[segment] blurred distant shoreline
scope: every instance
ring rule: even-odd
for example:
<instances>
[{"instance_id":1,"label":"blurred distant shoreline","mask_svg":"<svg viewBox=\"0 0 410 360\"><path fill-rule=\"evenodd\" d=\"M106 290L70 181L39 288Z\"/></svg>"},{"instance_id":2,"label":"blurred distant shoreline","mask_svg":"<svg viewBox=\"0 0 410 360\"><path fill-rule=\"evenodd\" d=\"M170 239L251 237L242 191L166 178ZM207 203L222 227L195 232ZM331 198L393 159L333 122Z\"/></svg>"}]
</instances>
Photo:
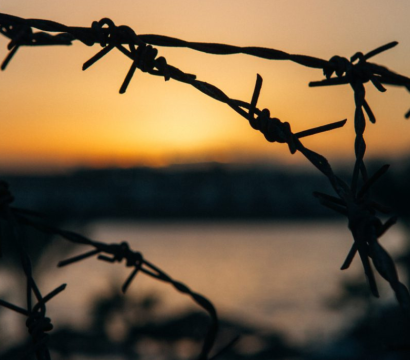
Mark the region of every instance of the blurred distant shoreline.
<instances>
[{"instance_id":1,"label":"blurred distant shoreline","mask_svg":"<svg viewBox=\"0 0 410 360\"><path fill-rule=\"evenodd\" d=\"M4 175L0 178L10 183L10 189L16 200L12 205L37 211L53 218L86 221L105 218L135 220L167 220L171 221L208 220L240 220L261 221L295 219L317 219L334 218L334 213L320 205L316 198L312 195L313 190L334 194L323 174L301 168L292 169L257 166L229 166L217 163L208 163L194 166L174 166L163 168L138 167L126 169L115 168L99 169L81 169L69 173L25 175ZM405 185L410 183L410 169L402 168L401 180ZM380 188L382 192L392 188L391 178L387 177ZM349 173L345 170L337 174L348 181Z\"/></svg>"}]
</instances>

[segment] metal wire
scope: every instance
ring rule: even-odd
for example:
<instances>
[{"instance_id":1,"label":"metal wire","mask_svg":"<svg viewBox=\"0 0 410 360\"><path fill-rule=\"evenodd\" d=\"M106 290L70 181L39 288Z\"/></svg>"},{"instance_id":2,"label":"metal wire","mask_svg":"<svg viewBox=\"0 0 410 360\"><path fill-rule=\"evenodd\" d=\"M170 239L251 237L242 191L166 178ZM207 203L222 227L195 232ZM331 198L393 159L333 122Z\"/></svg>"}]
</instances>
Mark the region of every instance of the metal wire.
<instances>
[{"instance_id":1,"label":"metal wire","mask_svg":"<svg viewBox=\"0 0 410 360\"><path fill-rule=\"evenodd\" d=\"M32 268L30 259L21 244L21 235L18 229L17 220L14 215L14 211L9 208L3 208L2 215L6 217L13 230L11 233L13 241L16 245L19 251L23 270L26 277L26 292L27 308L25 309L0 299L0 306L10 309L27 317L26 324L27 329L32 339L32 345L31 349L27 349L20 359L25 359L31 353L35 353L37 360L51 360L50 354L47 346L49 338L48 332L52 330L53 326L50 318L46 317L46 303L56 296L66 288L66 284L61 285L43 297L40 292L32 275ZM38 304L33 305L32 296L33 292ZM8 188L6 185L4 188Z\"/></svg>"},{"instance_id":2,"label":"metal wire","mask_svg":"<svg viewBox=\"0 0 410 360\"><path fill-rule=\"evenodd\" d=\"M209 358L209 354L213 348L215 342L219 327L217 311L211 301L202 295L192 290L182 282L175 280L169 275L158 267L144 258L140 252L133 251L126 242L109 244L104 243L92 240L80 234L52 226L33 218L27 217L27 212L10 206L7 210L9 214L9 221L13 217L14 228L18 228L18 224L29 226L47 234L57 235L75 244L86 245L92 246L94 249L80 255L59 262L58 266L61 267L98 255L97 259L111 263L126 261L125 262L126 267L133 267L132 271L121 288L124 294L139 271L157 280L170 284L179 292L187 295L210 315L211 321L202 349L197 360L204 360ZM22 310L14 305L0 299L0 305L28 316L31 319L27 323L30 333L35 335L34 343L42 348L41 354L46 354L46 340L49 338L42 335L44 331L49 331L53 328L47 325L51 320L44 318L45 312L44 304L64 289L66 285L61 286L43 298L41 296L31 276L31 268L27 254L21 249L23 268L27 277L28 285L27 293L28 301L28 309L31 309L31 291L33 291L39 302L31 311ZM49 360L45 355L37 355L37 360Z\"/></svg>"},{"instance_id":3,"label":"metal wire","mask_svg":"<svg viewBox=\"0 0 410 360\"><path fill-rule=\"evenodd\" d=\"M21 46L71 45L76 40L88 46L98 44L103 48L83 65L84 71L115 49L133 61L120 89L120 93L125 93L137 69L152 75L164 77L166 81L170 79L189 84L206 95L229 106L248 121L253 129L260 131L269 142L286 143L292 155L298 151L328 179L337 196L316 192L315 195L323 205L345 216L354 239L354 243L342 267L346 270L358 251L373 295L379 296L370 260L376 269L389 283L406 314L410 316L410 294L406 287L399 281L393 260L377 240L398 220L394 215L384 224L376 214L384 211L384 207L372 200L370 192L373 184L386 172L388 167L384 166L372 176L368 176L364 161L366 146L364 135L366 122L365 112L370 122L375 123L376 118L365 98L365 84L370 82L381 92L386 91L384 85L400 86L410 90L410 78L393 72L385 67L367 61L371 58L396 46L397 42L388 43L365 54L358 52L349 59L339 56L326 60L310 56L291 54L279 50L257 47L241 47L223 44L191 42L160 35L137 35L129 26L116 26L113 21L107 18L92 23L91 27L71 27L51 21L38 19L25 19L0 13L0 32L11 40L8 45L9 52L1 66L2 71L6 68ZM269 109L258 109L257 104L262 86L262 77L258 74L251 102L232 99L216 86L197 79L195 75L186 73L168 63L164 57L158 57L158 50L152 46L182 47L211 54L228 55L241 53L270 60L286 60L314 69L322 69L325 80L309 82L311 87L349 84L353 90L355 105L354 125L356 136L354 148L356 158L350 186L336 175L325 157L305 147L299 139L338 128L346 124L345 120L294 133L289 124L271 116ZM79 234L53 227L32 219L27 211L11 207L12 198L6 183L0 183L0 214L11 214L18 223L28 225L46 233L58 235L74 243L94 247L90 251L59 263L63 266L97 255L99 260L112 263L125 261L126 266L134 268L122 286L124 293L138 272L171 284L177 291L187 294L210 315L212 321L199 358L207 359L215 341L218 328L217 312L211 302L201 295L194 292L181 282L176 281L144 258L141 254L130 249L127 243L107 244L91 240ZM34 286L34 280L29 280L40 304L45 303ZM18 311L14 305L8 304L9 308ZM410 117L410 110L405 116ZM4 307L6 302L0 302Z\"/></svg>"}]
</instances>

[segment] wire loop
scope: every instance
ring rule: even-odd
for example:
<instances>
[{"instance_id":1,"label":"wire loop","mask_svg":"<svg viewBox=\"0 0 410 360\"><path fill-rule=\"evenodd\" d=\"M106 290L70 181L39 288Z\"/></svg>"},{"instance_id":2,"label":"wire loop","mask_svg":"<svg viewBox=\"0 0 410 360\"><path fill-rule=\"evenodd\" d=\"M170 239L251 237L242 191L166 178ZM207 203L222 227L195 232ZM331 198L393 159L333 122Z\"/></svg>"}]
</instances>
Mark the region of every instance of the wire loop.
<instances>
[{"instance_id":1,"label":"wire loop","mask_svg":"<svg viewBox=\"0 0 410 360\"><path fill-rule=\"evenodd\" d=\"M288 144L290 152L293 154L297 151L295 140L295 135L291 131L290 124L287 122L282 123L279 119L270 117L270 111L267 109L263 109L259 115L256 118L250 119L250 123L253 129L261 131L265 137L267 141L271 142L286 143Z\"/></svg>"},{"instance_id":2,"label":"wire loop","mask_svg":"<svg viewBox=\"0 0 410 360\"><path fill-rule=\"evenodd\" d=\"M353 235L354 242L341 269L348 268L356 253L359 253L372 293L378 297L378 290L370 262L371 258L377 271L389 282L401 307L410 315L410 295L406 287L400 282L392 259L378 242L379 237L398 220L393 216L384 223L375 214L384 208L370 199L369 190L373 184L388 168L383 168L372 177L368 176L364 161L366 146L364 134L366 124L364 112L372 123L377 120L365 98L365 83L370 81L381 92L385 91L384 84L404 87L410 90L410 78L393 72L386 68L368 61L372 57L396 46L397 42L388 43L365 54L358 52L349 59L335 55L328 61L304 55L290 54L279 50L256 47L243 47L221 44L190 42L160 35L138 35L128 26L116 26L111 19L105 18L91 24L91 28L70 27L51 21L35 19L24 19L0 13L0 32L11 40L8 46L9 52L1 66L4 70L20 46L59 45L69 45L77 39L87 45L100 44L102 49L83 65L84 71L115 48L133 61L119 92L125 93L136 70L189 84L208 96L229 106L248 121L253 128L263 133L267 141L287 144L292 155L298 150L328 178L338 197L317 192L315 194L323 205L347 217L349 227ZM152 46L184 47L208 53L223 55L242 53L271 60L288 60L304 66L322 70L325 77L323 81L311 82L309 86L327 86L349 84L353 90L355 105L354 125L356 136L354 148L356 159L350 187L336 175L326 158L305 147L299 138L338 128L345 124L345 120L310 129L294 134L289 123L272 117L268 109L261 110L256 107L262 84L262 77L258 75L251 103L232 99L214 85L197 80L195 76L168 64L164 57L158 57L158 50ZM143 258L141 254L132 250L126 242L119 244L106 244L93 241L81 235L42 224L25 217L30 213L9 207L13 199L6 183L0 181L0 214L8 220L31 226L46 233L59 235L74 243L95 247L91 251L60 262L60 267L97 255L98 259L112 263L125 261L127 267L134 268L122 287L124 293L138 272L142 272L154 278L171 284L179 292L187 294L210 315L212 322L205 340L199 359L207 359L214 344L218 328L218 319L216 310L211 302L182 283L174 280L168 275ZM27 311L0 299L1 305L27 316L27 326L37 349L45 355L42 359L50 359L46 346L47 334L52 328L50 319L45 317L45 303L65 288L64 284L43 298L32 277L31 268L28 257L22 255L22 263L27 279ZM34 308L31 303L32 291L38 300ZM33 27L41 31L34 34ZM410 111L405 116L410 117Z\"/></svg>"}]
</instances>

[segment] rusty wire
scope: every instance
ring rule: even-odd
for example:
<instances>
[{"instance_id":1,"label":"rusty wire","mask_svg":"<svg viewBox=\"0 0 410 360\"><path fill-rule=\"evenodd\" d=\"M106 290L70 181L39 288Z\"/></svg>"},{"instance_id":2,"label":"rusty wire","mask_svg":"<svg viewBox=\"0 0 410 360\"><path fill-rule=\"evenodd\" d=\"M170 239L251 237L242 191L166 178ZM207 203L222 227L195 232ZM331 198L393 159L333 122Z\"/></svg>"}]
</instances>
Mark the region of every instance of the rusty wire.
<instances>
[{"instance_id":1,"label":"rusty wire","mask_svg":"<svg viewBox=\"0 0 410 360\"><path fill-rule=\"evenodd\" d=\"M369 259L371 259L376 269L390 284L401 307L410 315L410 296L406 287L399 281L393 260L378 242L378 238L397 220L393 217L383 224L376 212L384 212L385 208L371 200L370 188L387 170L387 165L369 178L364 162L366 144L364 139L365 123L364 111L372 123L376 123L376 118L365 98L365 83L370 82L382 93L386 90L383 85L401 86L410 91L410 78L393 72L385 67L367 61L373 57L396 46L398 42L391 42L365 54L358 52L349 59L338 56L332 57L329 61L309 56L290 54L279 50L257 47L240 47L223 44L190 42L161 35L137 35L129 26L116 26L113 21L107 18L92 23L91 28L66 26L52 21L36 19L25 19L0 13L0 32L11 40L8 46L9 52L1 67L3 71L21 46L68 45L77 40L88 46L99 44L103 49L83 64L84 71L115 48L133 61L120 89L120 93L125 93L137 68L152 75L164 77L166 81L171 79L189 84L210 97L226 104L247 120L254 129L260 131L269 142L286 143L291 153L300 152L320 171L327 177L338 197L316 192L315 194L321 203L347 217L354 243L341 269L348 268L355 254L359 253L373 295L378 297L378 290ZM186 73L168 63L164 57L158 57L158 50L152 46L183 47L212 54L225 55L242 53L270 60L289 60L298 64L323 71L325 80L310 82L311 87L349 84L353 89L355 104L354 122L356 137L354 146L356 158L350 186L340 179L333 171L325 157L307 148L301 143L300 138L339 128L345 124L344 120L296 133L292 132L290 124L271 117L269 110L256 108L262 85L262 77L258 75L250 103L230 98L216 86L196 79L195 75ZM207 358L216 336L217 324L216 312L212 304L202 296L193 292L183 284L175 281L159 269L144 259L140 253L132 251L127 244L106 244L93 241L80 235L41 224L30 219L18 209L13 209L14 216L20 222L48 233L57 234L75 243L93 246L94 250L61 262L60 267L95 255L101 260L112 262L126 260L126 266L134 268L122 287L124 292L136 274L142 272L157 279L170 283L179 291L188 294L211 315L214 320L201 353L203 359ZM11 200L0 192L0 207L7 206ZM34 33L33 28L41 31ZM410 117L410 110L405 116Z\"/></svg>"}]
</instances>

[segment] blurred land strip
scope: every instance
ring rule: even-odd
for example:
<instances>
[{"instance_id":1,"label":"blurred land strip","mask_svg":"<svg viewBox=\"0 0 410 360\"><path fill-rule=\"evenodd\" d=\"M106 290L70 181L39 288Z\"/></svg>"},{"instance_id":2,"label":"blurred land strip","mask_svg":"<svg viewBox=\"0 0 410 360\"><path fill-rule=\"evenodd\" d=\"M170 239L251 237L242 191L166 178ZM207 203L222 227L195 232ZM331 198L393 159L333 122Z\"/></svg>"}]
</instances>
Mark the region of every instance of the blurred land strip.
<instances>
[{"instance_id":1,"label":"blurred land strip","mask_svg":"<svg viewBox=\"0 0 410 360\"><path fill-rule=\"evenodd\" d=\"M215 163L199 165L183 167L151 168L140 167L125 169L114 168L108 169L85 169L63 174L45 175L6 175L2 177L11 184L12 190L16 197L15 205L22 208L35 209L47 216L84 221L102 218L120 218L132 220L151 219L185 220L194 219L233 219L256 220L295 219L316 219L333 218L337 215L320 205L311 193L317 189L330 190L330 185L320 173L294 169L290 171L283 168L263 167L236 167ZM394 188L409 193L405 186L406 180L410 180L410 169L403 169L399 180L404 185L396 184ZM392 187L380 186L379 192L388 192ZM384 184L392 184L393 175L384 179Z\"/></svg>"}]
</instances>

